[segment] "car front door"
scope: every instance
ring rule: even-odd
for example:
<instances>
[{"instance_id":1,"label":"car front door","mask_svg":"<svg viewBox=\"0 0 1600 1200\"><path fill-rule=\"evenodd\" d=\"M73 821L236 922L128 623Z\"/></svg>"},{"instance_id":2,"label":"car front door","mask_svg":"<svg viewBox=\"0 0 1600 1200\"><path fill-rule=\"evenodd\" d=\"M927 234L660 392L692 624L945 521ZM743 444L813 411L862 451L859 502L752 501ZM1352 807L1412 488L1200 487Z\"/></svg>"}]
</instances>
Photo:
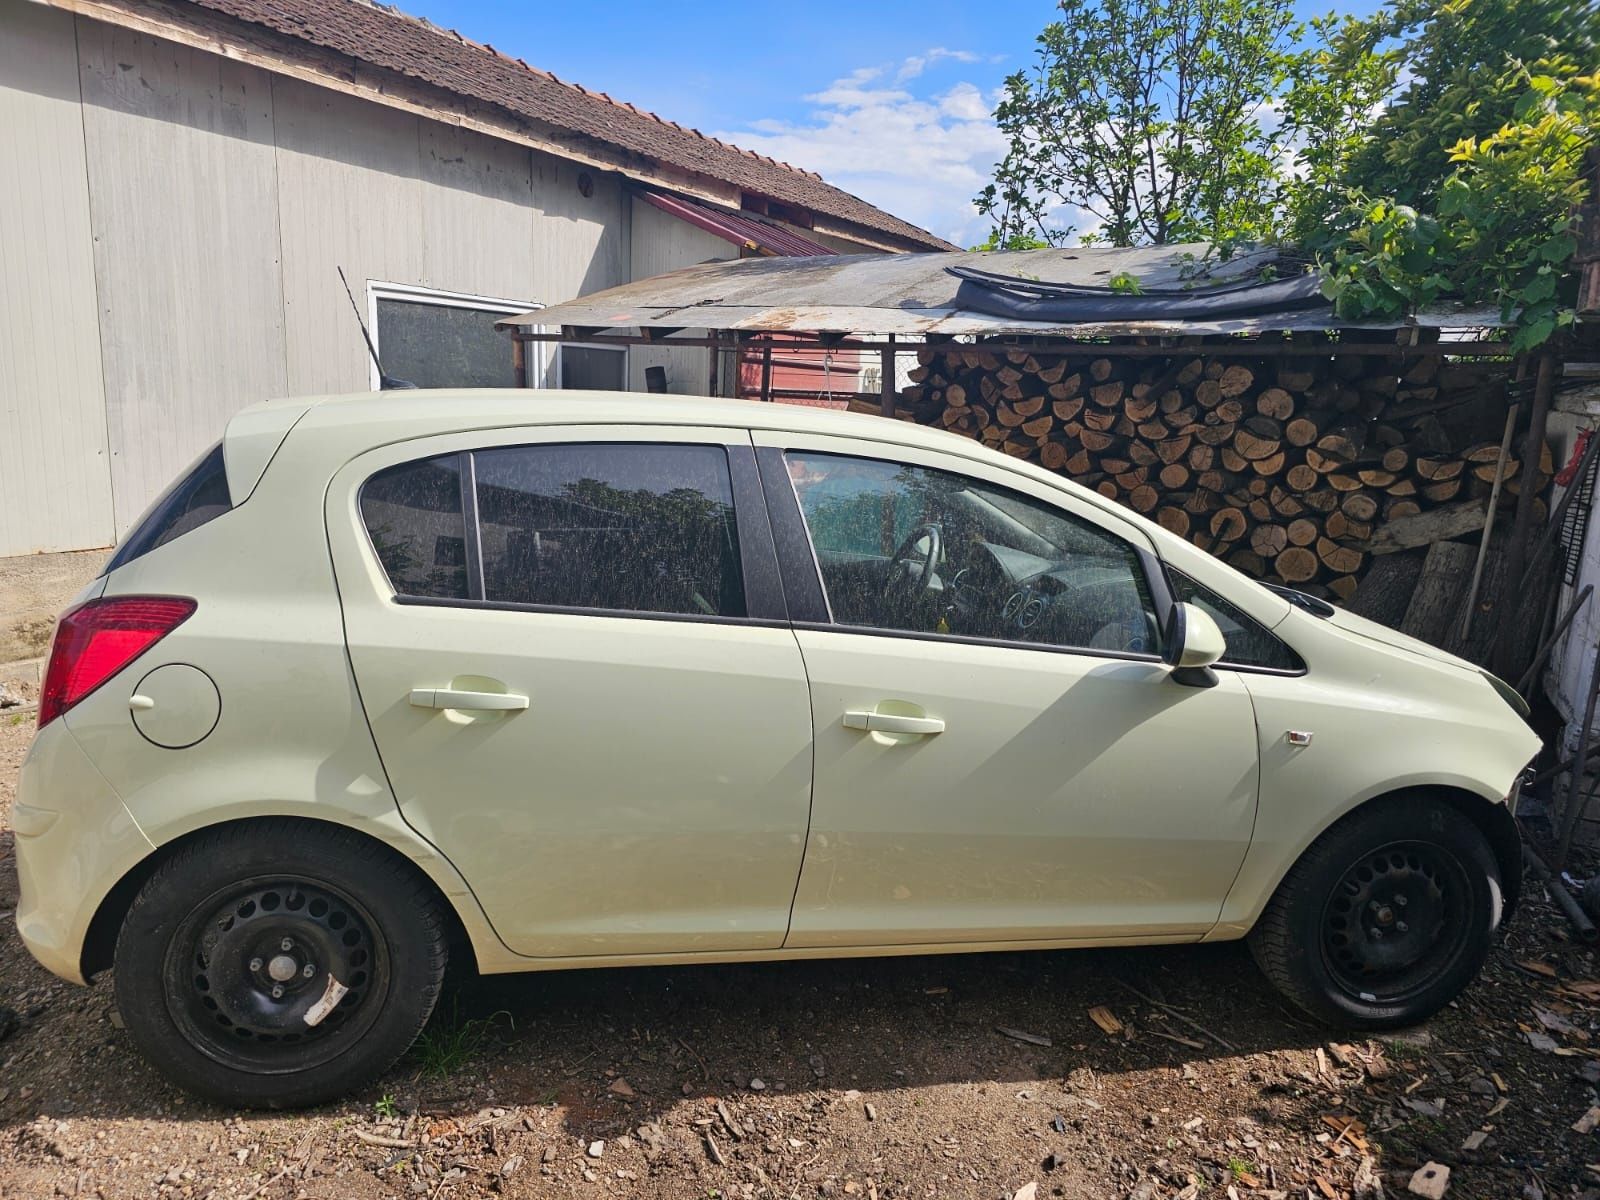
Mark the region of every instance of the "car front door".
<instances>
[{"instance_id":1,"label":"car front door","mask_svg":"<svg viewBox=\"0 0 1600 1200\"><path fill-rule=\"evenodd\" d=\"M803 850L811 776L810 713L802 659L783 617L781 589L748 433L738 430L603 426L584 429L533 428L437 438L378 449L345 467L328 493L327 516L355 680L402 816L459 868L509 948L533 957L772 949L783 941Z\"/></svg>"},{"instance_id":2,"label":"car front door","mask_svg":"<svg viewBox=\"0 0 1600 1200\"><path fill-rule=\"evenodd\" d=\"M1209 689L1177 684L1159 659L1162 618L1171 599L1150 542L1137 527L1027 475L957 456L810 436L757 433L759 459L811 690L816 766L808 845L786 947L1196 938L1212 926L1249 843L1259 789L1256 738L1250 698L1237 676L1224 670Z\"/></svg>"}]
</instances>

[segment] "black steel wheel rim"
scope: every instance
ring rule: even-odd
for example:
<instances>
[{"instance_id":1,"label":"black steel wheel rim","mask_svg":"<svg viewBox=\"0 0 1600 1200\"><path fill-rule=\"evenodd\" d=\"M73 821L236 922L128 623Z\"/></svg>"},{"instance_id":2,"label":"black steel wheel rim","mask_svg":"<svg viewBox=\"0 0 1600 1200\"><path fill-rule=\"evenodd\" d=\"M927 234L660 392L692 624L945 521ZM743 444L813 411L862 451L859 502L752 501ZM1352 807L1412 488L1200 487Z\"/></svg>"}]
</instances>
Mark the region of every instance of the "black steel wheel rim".
<instances>
[{"instance_id":1,"label":"black steel wheel rim","mask_svg":"<svg viewBox=\"0 0 1600 1200\"><path fill-rule=\"evenodd\" d=\"M1471 940L1472 888L1467 870L1453 853L1431 842L1408 841L1392 843L1367 853L1349 867L1334 888L1324 908L1321 924L1321 948L1324 963L1333 982L1350 997L1367 1003L1400 1004L1410 1001L1438 980L1467 950Z\"/></svg>"},{"instance_id":2,"label":"black steel wheel rim","mask_svg":"<svg viewBox=\"0 0 1600 1200\"><path fill-rule=\"evenodd\" d=\"M383 1010L390 984L390 954L380 928L363 906L336 886L289 874L249 879L219 890L197 904L176 930L166 950L163 974L168 1010L181 1035L201 1053L231 1068L264 1075L302 1071L328 1063L357 1043Z\"/></svg>"}]
</instances>

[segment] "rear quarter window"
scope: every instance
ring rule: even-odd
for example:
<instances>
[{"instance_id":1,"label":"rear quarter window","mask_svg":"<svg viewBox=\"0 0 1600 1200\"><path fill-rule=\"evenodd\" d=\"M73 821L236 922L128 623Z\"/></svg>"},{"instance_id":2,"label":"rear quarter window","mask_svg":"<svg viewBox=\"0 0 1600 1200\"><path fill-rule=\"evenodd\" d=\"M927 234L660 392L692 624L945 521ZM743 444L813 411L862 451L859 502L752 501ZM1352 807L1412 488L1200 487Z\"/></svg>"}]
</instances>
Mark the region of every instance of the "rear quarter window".
<instances>
[{"instance_id":1,"label":"rear quarter window","mask_svg":"<svg viewBox=\"0 0 1600 1200\"><path fill-rule=\"evenodd\" d=\"M232 510L222 446L220 442L203 455L162 493L126 537L107 565L106 572L112 571Z\"/></svg>"},{"instance_id":2,"label":"rear quarter window","mask_svg":"<svg viewBox=\"0 0 1600 1200\"><path fill-rule=\"evenodd\" d=\"M360 495L360 513L375 552L396 594L433 599L467 599L469 594L461 486L460 455L450 454L395 466L379 472L364 483Z\"/></svg>"}]
</instances>

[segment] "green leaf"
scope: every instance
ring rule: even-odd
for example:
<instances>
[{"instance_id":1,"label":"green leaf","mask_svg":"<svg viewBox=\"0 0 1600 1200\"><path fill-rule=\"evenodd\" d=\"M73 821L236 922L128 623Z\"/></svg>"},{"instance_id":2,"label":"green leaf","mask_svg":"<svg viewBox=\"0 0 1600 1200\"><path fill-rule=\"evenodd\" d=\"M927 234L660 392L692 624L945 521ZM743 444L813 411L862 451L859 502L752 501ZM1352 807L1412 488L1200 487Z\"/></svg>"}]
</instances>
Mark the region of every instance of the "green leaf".
<instances>
[{"instance_id":1,"label":"green leaf","mask_svg":"<svg viewBox=\"0 0 1600 1200\"><path fill-rule=\"evenodd\" d=\"M1512 344L1514 351L1521 352L1540 345L1550 337L1556 326L1556 318L1551 314L1532 323L1520 326L1513 338Z\"/></svg>"},{"instance_id":2,"label":"green leaf","mask_svg":"<svg viewBox=\"0 0 1600 1200\"><path fill-rule=\"evenodd\" d=\"M1520 295L1525 304L1531 304L1550 299L1556 294L1556 277L1550 273L1541 273L1535 277L1532 282L1520 290Z\"/></svg>"},{"instance_id":3,"label":"green leaf","mask_svg":"<svg viewBox=\"0 0 1600 1200\"><path fill-rule=\"evenodd\" d=\"M1571 259L1577 248L1577 239L1570 234L1563 233L1549 238L1538 247L1537 254L1547 262L1554 263L1564 263Z\"/></svg>"}]
</instances>

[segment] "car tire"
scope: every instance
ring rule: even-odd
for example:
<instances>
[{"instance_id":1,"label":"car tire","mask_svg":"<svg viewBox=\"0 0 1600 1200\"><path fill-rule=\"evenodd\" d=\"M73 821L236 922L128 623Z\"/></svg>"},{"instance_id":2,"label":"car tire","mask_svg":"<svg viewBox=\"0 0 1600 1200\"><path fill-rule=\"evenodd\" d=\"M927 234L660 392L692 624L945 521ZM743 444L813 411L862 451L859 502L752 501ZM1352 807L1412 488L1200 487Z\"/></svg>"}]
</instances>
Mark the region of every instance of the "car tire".
<instances>
[{"instance_id":1,"label":"car tire","mask_svg":"<svg viewBox=\"0 0 1600 1200\"><path fill-rule=\"evenodd\" d=\"M1481 830L1456 807L1425 795L1398 795L1363 806L1324 832L1288 871L1247 939L1252 953L1266 977L1284 997L1318 1021L1342 1028L1376 1030L1413 1025L1433 1014L1457 996L1480 971L1503 913L1501 880L1495 856Z\"/></svg>"},{"instance_id":2,"label":"car tire","mask_svg":"<svg viewBox=\"0 0 1600 1200\"><path fill-rule=\"evenodd\" d=\"M141 887L123 922L114 956L116 1000L128 1032L147 1060L180 1087L228 1107L282 1109L321 1103L359 1087L389 1068L411 1046L436 1004L448 959L445 921L431 888L417 870L381 845L345 829L289 820L263 820L201 834L181 846Z\"/></svg>"}]
</instances>

